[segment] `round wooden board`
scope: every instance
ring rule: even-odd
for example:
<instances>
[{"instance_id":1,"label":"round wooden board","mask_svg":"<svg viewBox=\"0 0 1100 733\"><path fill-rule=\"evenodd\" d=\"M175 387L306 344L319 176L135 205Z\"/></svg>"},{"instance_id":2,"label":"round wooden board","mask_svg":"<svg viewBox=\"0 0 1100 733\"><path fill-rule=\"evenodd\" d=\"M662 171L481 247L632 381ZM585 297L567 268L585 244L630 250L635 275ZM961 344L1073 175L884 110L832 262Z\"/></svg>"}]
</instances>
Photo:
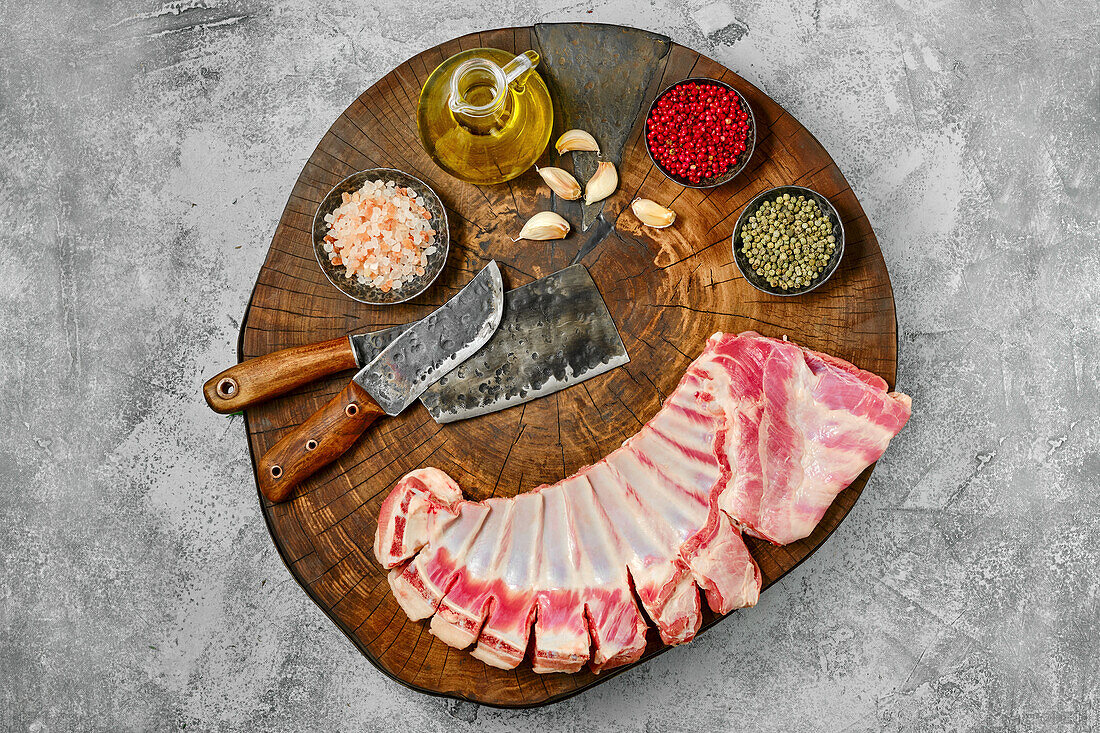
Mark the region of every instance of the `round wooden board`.
<instances>
[{"instance_id":1,"label":"round wooden board","mask_svg":"<svg viewBox=\"0 0 1100 733\"><path fill-rule=\"evenodd\" d=\"M603 241L590 242L573 215L575 233L558 242L510 242L524 220L554 203L534 170L500 187L473 187L447 176L425 156L417 139L414 111L420 88L435 66L457 51L486 45L517 52L536 46L542 26L474 33L424 52L402 64L361 95L332 126L306 164L291 193L249 303L240 338L239 358L419 319L448 299L490 258L500 261L509 289L569 265L579 253L603 295L629 352L631 363L554 395L491 415L439 427L419 403L372 429L350 453L305 483L289 501L274 506L260 498L274 542L295 579L363 653L385 674L418 690L499 706L524 707L560 700L622 672L536 675L527 663L512 671L497 670L445 645L427 631L427 624L409 621L394 600L371 548L379 505L389 488L408 470L431 465L451 473L471 499L514 495L563 478L612 451L654 415L712 332L753 330L839 356L894 382L897 346L895 312L889 277L872 228L839 169L812 135L773 101L735 73L687 48L668 43L649 83L621 157L619 191L603 205ZM372 307L348 299L329 284L314 259L310 238L312 215L326 192L345 175L370 167L397 167L426 181L441 195L451 218L452 253L441 277L425 294L404 305ZM711 76L732 84L750 100L759 127L757 148L746 172L716 190L687 190L666 180L651 164L640 135L651 98L668 84L690 76ZM733 265L730 238L739 210L755 193L791 182L808 186L828 197L840 212L848 238L846 255L834 277L816 292L796 298L773 297L750 288ZM253 461L345 385L350 374L341 374L247 411L246 422ZM851 509L871 473L870 468L838 497L810 538L781 548L747 539L768 587L813 552ZM675 226L664 230L643 229L628 208L635 195L670 205L679 213ZM553 32L642 34L622 27L571 24ZM644 660L665 650L653 632ZM722 619L706 614L703 630ZM557 159L552 148L542 157L545 164Z\"/></svg>"}]
</instances>

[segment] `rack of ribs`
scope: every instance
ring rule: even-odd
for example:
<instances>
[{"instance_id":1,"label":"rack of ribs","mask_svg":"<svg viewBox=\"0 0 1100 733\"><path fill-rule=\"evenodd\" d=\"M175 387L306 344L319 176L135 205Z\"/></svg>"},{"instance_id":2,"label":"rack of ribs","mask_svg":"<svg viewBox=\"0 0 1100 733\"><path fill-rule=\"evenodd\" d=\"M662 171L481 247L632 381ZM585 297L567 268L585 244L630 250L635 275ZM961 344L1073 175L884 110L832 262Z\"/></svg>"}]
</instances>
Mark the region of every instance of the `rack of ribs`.
<instances>
[{"instance_id":1,"label":"rack of ribs","mask_svg":"<svg viewBox=\"0 0 1100 733\"><path fill-rule=\"evenodd\" d=\"M699 590L718 615L757 603L762 575L742 539L743 532L779 545L809 536L837 494L878 458L910 417L910 397L889 391L885 381L840 359L748 331L737 335L715 334L653 418L609 456L565 479L515 497L468 502L450 476L432 467L415 470L398 481L382 504L375 540L375 555L386 569L393 595L411 620L431 618L430 631L456 649L473 646L472 655L488 664L508 669L523 662L533 633L531 660L535 672L575 672L586 663L595 671L638 661L646 646L647 616L667 645L691 641L701 625Z\"/></svg>"}]
</instances>

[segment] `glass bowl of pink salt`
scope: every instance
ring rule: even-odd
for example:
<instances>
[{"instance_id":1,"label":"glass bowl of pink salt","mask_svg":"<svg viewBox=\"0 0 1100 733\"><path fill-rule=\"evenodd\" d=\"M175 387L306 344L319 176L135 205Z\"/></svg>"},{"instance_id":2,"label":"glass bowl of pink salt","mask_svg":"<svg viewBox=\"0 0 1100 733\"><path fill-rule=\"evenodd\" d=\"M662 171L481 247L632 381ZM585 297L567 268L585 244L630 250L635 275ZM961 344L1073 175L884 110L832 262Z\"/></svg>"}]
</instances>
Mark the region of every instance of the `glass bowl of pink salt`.
<instances>
[{"instance_id":1,"label":"glass bowl of pink salt","mask_svg":"<svg viewBox=\"0 0 1100 733\"><path fill-rule=\"evenodd\" d=\"M317 261L332 284L347 296L364 303L380 305L405 302L424 292L442 271L449 249L449 233L446 212L437 194L420 179L395 169L376 168L358 172L340 181L322 200L313 220L313 243Z\"/></svg>"}]
</instances>

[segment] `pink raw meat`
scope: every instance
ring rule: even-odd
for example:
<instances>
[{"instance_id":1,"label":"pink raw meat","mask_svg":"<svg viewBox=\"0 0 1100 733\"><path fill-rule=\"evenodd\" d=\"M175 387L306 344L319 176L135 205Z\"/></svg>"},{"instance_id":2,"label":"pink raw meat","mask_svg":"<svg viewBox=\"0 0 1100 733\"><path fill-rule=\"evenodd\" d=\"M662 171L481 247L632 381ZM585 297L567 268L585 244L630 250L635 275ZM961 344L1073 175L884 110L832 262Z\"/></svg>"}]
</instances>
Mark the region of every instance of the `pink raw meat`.
<instances>
[{"instance_id":1,"label":"pink raw meat","mask_svg":"<svg viewBox=\"0 0 1100 733\"><path fill-rule=\"evenodd\" d=\"M731 477L717 504L749 533L781 546L810 535L837 494L849 485L865 468L877 460L911 415L911 399L905 394L887 393L885 380L834 357L804 349L792 343L748 333L736 338L713 338L707 343L714 369L708 367L714 382L737 400L725 437Z\"/></svg>"},{"instance_id":2,"label":"pink raw meat","mask_svg":"<svg viewBox=\"0 0 1100 733\"><path fill-rule=\"evenodd\" d=\"M562 481L511 499L463 501L457 484L443 472L429 468L411 472L394 487L382 505L374 547L398 602L413 621L431 617L431 632L453 647L476 645L471 654L492 666L514 669L529 652L535 672L574 672L587 663L596 671L636 661L646 649L644 610L667 645L692 640L701 623L699 590L717 614L756 604L761 586L760 571L741 538L742 530L780 545L811 533L837 494L879 457L910 415L910 399L888 391L884 380L837 358L804 349L792 343L748 332L735 336L715 334L653 419L605 459Z\"/></svg>"}]
</instances>

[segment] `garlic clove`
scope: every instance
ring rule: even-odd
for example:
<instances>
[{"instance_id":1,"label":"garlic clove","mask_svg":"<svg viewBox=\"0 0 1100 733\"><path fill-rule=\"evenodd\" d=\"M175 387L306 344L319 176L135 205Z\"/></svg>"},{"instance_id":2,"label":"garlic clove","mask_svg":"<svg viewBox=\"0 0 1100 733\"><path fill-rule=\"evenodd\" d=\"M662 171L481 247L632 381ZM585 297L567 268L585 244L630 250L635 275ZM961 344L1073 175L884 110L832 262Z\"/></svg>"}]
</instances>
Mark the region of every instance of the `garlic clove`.
<instances>
[{"instance_id":1,"label":"garlic clove","mask_svg":"<svg viewBox=\"0 0 1100 733\"><path fill-rule=\"evenodd\" d=\"M618 177L616 169L612 163L605 161L600 161L596 171L587 183L585 190L585 204L591 204L602 200L613 194L618 185Z\"/></svg>"},{"instance_id":2,"label":"garlic clove","mask_svg":"<svg viewBox=\"0 0 1100 733\"><path fill-rule=\"evenodd\" d=\"M599 147L597 142L593 136L584 130L576 129L571 129L562 134L558 139L555 146L559 154L572 151L587 151L599 153Z\"/></svg>"},{"instance_id":3,"label":"garlic clove","mask_svg":"<svg viewBox=\"0 0 1100 733\"><path fill-rule=\"evenodd\" d=\"M676 213L672 210L662 206L651 200L642 198L632 201L631 208L635 215L644 225L655 228L664 228L670 226L676 220Z\"/></svg>"},{"instance_id":4,"label":"garlic clove","mask_svg":"<svg viewBox=\"0 0 1100 733\"><path fill-rule=\"evenodd\" d=\"M545 240L562 239L570 232L570 225L564 218L554 212L545 211L534 215L523 226L518 237L511 241L517 241L522 239L533 240Z\"/></svg>"},{"instance_id":5,"label":"garlic clove","mask_svg":"<svg viewBox=\"0 0 1100 733\"><path fill-rule=\"evenodd\" d=\"M579 198L581 194L581 187L578 181L569 173L561 168L553 167L546 167L540 168L536 167L537 171L547 185L560 197L567 200L574 200Z\"/></svg>"}]
</instances>

